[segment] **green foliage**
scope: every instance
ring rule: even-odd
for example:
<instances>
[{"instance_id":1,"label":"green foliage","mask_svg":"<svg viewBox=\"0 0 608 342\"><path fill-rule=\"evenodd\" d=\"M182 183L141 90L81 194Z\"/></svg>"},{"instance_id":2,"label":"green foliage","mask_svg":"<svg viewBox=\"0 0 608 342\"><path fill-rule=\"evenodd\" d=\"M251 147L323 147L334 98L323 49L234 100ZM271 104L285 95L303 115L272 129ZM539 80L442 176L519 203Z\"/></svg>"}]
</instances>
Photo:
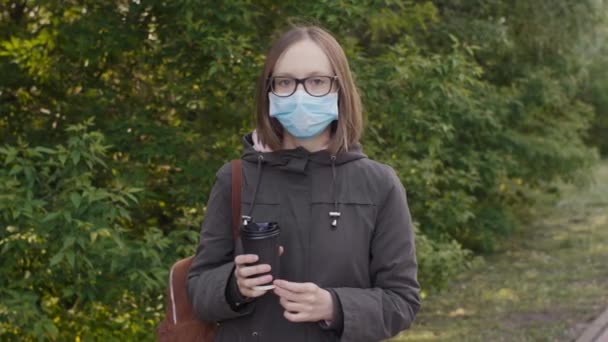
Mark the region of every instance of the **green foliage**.
<instances>
[{"instance_id":1,"label":"green foliage","mask_svg":"<svg viewBox=\"0 0 608 342\"><path fill-rule=\"evenodd\" d=\"M425 285L422 292L427 293L430 291L439 291L445 288L449 280L453 279L472 263L471 252L462 248L460 244L453 240L449 242L443 242L430 239L418 230L416 232L416 247L417 251L419 268L424 271L418 277L419 282Z\"/></svg>"},{"instance_id":2,"label":"green foliage","mask_svg":"<svg viewBox=\"0 0 608 342\"><path fill-rule=\"evenodd\" d=\"M0 322L0 335L17 336L21 338L63 340L76 336L99 337L119 336L123 330L126 336L148 335L161 304L152 306L165 286L168 273L163 258L171 250L179 239L167 237L157 227L133 232L129 209L138 203L137 195L141 190L121 183L109 175L105 161L108 149L101 133L87 131L93 124L92 119L82 124L67 127L69 138L66 145L52 147L31 147L21 140L16 146L6 145L0 149L0 227L0 268L3 274L0 284ZM132 327L130 316L139 319L144 325ZM105 322L101 327L99 320Z\"/></svg>"},{"instance_id":3,"label":"green foliage","mask_svg":"<svg viewBox=\"0 0 608 342\"><path fill-rule=\"evenodd\" d=\"M588 72L591 76L589 81L586 85L583 98L594 106L596 110L596 116L587 139L591 145L598 146L603 156L608 156L608 44L605 43L608 41L608 23L595 37L599 52L596 60L591 64Z\"/></svg>"},{"instance_id":4,"label":"green foliage","mask_svg":"<svg viewBox=\"0 0 608 342\"><path fill-rule=\"evenodd\" d=\"M466 247L479 251L490 251L496 249L497 239L511 231L516 221L513 210L532 204L534 191L546 191L553 181L562 177L572 181L580 171L585 172L595 159L595 154L583 141L593 116L593 108L579 100L578 95L585 78L581 68L591 58L578 55L579 50L548 46L542 42L557 33L550 31L543 33L542 24L559 27L564 20L581 21L579 17L547 17L533 5L521 5L508 12L506 2L435 2L442 19L425 34L404 34L398 39L390 37L392 44L359 61L355 69L366 71L359 79L369 110L367 145L374 148L373 155L392 164L399 170L410 194L414 216L421 224L421 230L433 239L454 238ZM579 30L578 38L597 21L593 12L573 5L577 10L576 15L590 17ZM540 31L521 33L519 25ZM542 57L535 54L540 44L545 50ZM569 34L559 38L571 37L573 45L578 39ZM525 16L530 11L538 16Z\"/></svg>"},{"instance_id":5,"label":"green foliage","mask_svg":"<svg viewBox=\"0 0 608 342\"><path fill-rule=\"evenodd\" d=\"M290 22L321 24L334 33L347 52L366 110L365 152L371 157L394 166L406 188L413 217L417 224L421 282L424 289L439 289L466 265L471 255L467 250L491 252L519 221L516 213L534 204L535 193L548 191L556 180L572 181L596 160L592 145L606 149L608 106L605 50L606 32L606 4L591 0L493 1L325 1L319 2L230 0L211 6L201 1L53 1L0 0L0 135L3 141L0 180L0 267L7 276L0 280L0 337L38 339L149 339L162 310L162 292L168 267L176 259L194 252L205 202L219 165L239 155L241 135L252 129L254 84L272 38L285 30Z\"/></svg>"}]
</instances>

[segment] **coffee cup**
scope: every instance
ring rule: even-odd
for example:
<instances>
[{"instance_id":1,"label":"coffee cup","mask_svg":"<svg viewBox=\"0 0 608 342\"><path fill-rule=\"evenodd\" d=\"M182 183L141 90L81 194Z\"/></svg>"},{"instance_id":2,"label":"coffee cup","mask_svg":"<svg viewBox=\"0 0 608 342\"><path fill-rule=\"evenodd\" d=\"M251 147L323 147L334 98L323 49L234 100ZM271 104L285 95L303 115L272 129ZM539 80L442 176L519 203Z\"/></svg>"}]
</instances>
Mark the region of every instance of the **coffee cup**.
<instances>
[{"instance_id":1,"label":"coffee cup","mask_svg":"<svg viewBox=\"0 0 608 342\"><path fill-rule=\"evenodd\" d=\"M257 274L251 277L259 277L267 274L271 274L275 280L279 277L280 265L279 248L280 244L279 240L280 230L278 223L274 222L256 222L250 221L240 227L240 236L245 254L255 254L259 257L257 262L251 265L266 264L271 265L271 271L263 274ZM269 290L275 287L272 282L253 287L254 290Z\"/></svg>"}]
</instances>

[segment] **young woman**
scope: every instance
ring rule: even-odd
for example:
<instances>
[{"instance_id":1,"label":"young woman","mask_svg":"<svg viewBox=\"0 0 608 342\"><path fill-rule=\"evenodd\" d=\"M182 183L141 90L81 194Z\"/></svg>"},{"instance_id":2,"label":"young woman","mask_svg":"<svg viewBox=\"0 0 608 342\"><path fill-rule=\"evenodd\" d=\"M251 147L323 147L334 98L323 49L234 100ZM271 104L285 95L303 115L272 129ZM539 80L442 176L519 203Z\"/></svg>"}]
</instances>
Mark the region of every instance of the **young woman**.
<instances>
[{"instance_id":1,"label":"young woman","mask_svg":"<svg viewBox=\"0 0 608 342\"><path fill-rule=\"evenodd\" d=\"M329 33L315 26L293 28L277 40L269 51L257 88L257 126L254 132L244 137L242 201L241 210L260 222L279 222L282 248L280 278L274 279L268 274L270 265L250 265L257 261L257 255L244 254L240 243L234 243L231 228L231 168L227 163L219 171L209 199L196 256L189 274L188 286L190 298L200 319L220 323L216 341L315 341L377 341L391 337L410 326L420 306L413 229L403 186L392 168L369 159L363 153L359 141L362 131L362 117L360 100L343 49ZM253 288L273 280L274 289L262 291Z\"/></svg>"}]
</instances>

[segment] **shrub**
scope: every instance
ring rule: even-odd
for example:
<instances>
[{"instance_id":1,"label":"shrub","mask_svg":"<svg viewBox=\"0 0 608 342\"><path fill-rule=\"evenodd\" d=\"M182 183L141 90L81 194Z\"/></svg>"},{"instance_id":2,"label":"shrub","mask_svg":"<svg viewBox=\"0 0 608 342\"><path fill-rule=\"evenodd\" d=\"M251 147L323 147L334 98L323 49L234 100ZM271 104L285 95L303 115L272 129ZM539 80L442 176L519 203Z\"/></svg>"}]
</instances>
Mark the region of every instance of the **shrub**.
<instances>
[{"instance_id":1,"label":"shrub","mask_svg":"<svg viewBox=\"0 0 608 342\"><path fill-rule=\"evenodd\" d=\"M172 240L156 228L139 229L139 234L134 234L129 209L138 202L136 195L142 190L119 183L106 165L108 148L101 133L86 130L93 123L91 119L85 123L67 127L69 138L67 144L53 147L31 147L21 140L16 146L6 145L0 149L0 265L3 275L0 280L0 336L31 340L38 339L67 340L78 336L93 339L124 336L131 338L150 334L162 306L159 295L166 285L167 273L165 255L176 255L170 252L179 241L176 237Z\"/></svg>"}]
</instances>

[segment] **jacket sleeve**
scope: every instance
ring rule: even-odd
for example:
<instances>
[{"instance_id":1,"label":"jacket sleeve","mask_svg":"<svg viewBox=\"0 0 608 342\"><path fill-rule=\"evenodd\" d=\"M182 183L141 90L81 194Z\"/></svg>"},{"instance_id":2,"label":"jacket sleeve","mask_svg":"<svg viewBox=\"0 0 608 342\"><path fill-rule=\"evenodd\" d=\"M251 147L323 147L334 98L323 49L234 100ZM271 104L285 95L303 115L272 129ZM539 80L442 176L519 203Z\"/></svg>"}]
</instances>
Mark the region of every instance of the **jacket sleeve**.
<instances>
[{"instance_id":1,"label":"jacket sleeve","mask_svg":"<svg viewBox=\"0 0 608 342\"><path fill-rule=\"evenodd\" d=\"M370 249L370 275L372 283L372 288L365 289L359 288L334 288L342 306L343 316L343 328L342 341L366 342L383 340L391 337L406 329L411 325L420 306L419 291L419 285L417 281L417 264L415 250L414 234L405 191L395 172L391 169L390 178L392 185L378 211L375 229L372 237Z\"/></svg>"},{"instance_id":2,"label":"jacket sleeve","mask_svg":"<svg viewBox=\"0 0 608 342\"><path fill-rule=\"evenodd\" d=\"M343 316L342 307L335 291L331 288L325 289L331 294L333 305L333 311L334 309L333 317L331 321L319 321L318 323L323 330L332 330L336 332L340 336L342 335L343 325Z\"/></svg>"},{"instance_id":3,"label":"jacket sleeve","mask_svg":"<svg viewBox=\"0 0 608 342\"><path fill-rule=\"evenodd\" d=\"M219 170L216 176L216 181L211 191L207 204L206 212L202 225L199 245L188 275L188 293L195 312L198 318L205 321L215 322L238 317L249 314L253 311L254 303L249 303L236 310L228 299L231 288L231 278L235 265L233 261L235 246L231 225L231 168L229 162Z\"/></svg>"}]
</instances>

